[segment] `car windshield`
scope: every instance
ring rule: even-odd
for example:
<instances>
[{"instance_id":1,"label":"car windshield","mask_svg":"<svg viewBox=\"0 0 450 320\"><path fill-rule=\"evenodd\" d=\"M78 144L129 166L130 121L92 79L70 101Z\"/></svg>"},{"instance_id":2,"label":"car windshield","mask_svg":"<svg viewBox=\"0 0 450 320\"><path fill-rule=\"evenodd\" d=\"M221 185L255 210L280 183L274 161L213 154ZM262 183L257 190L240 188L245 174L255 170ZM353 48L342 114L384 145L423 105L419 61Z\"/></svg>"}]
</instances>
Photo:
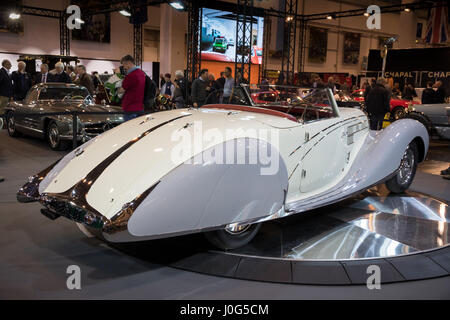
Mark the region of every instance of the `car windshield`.
<instances>
[{"instance_id":1,"label":"car windshield","mask_svg":"<svg viewBox=\"0 0 450 320\"><path fill-rule=\"evenodd\" d=\"M76 88L54 87L49 87L41 89L38 100L84 100L89 97L89 91L85 88Z\"/></svg>"},{"instance_id":2,"label":"car windshield","mask_svg":"<svg viewBox=\"0 0 450 320\"><path fill-rule=\"evenodd\" d=\"M217 90L210 94L207 99L206 104L228 104L252 106L262 108L283 112L295 116L301 122L307 122L330 118L338 116L333 106L333 101L334 97L329 89L320 89L302 88L286 86L262 85L241 85L234 88L230 97L223 97L223 90Z\"/></svg>"},{"instance_id":3,"label":"car windshield","mask_svg":"<svg viewBox=\"0 0 450 320\"><path fill-rule=\"evenodd\" d=\"M216 44L223 44L224 40L222 39L216 39L215 43L216 41Z\"/></svg>"}]
</instances>

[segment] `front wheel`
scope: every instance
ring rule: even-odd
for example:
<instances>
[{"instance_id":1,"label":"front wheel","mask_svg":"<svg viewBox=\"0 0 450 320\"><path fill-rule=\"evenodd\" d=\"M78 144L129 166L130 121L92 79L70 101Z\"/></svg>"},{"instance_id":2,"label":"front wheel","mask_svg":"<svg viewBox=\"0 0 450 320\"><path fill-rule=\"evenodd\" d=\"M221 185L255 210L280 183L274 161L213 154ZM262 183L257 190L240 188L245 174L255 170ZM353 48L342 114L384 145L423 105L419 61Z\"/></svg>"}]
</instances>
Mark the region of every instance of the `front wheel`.
<instances>
[{"instance_id":1,"label":"front wheel","mask_svg":"<svg viewBox=\"0 0 450 320\"><path fill-rule=\"evenodd\" d=\"M208 232L205 233L205 236L208 241L216 247L220 249L225 250L235 249L243 246L249 243L256 235L259 230L261 223L256 223L258 224L247 225L230 228Z\"/></svg>"},{"instance_id":2,"label":"front wheel","mask_svg":"<svg viewBox=\"0 0 450 320\"><path fill-rule=\"evenodd\" d=\"M394 176L385 183L387 188L394 193L402 193L407 190L410 186L414 178L416 171L418 163L418 150L417 146L415 142L411 142L408 146L404 153L399 167L395 176Z\"/></svg>"},{"instance_id":3,"label":"front wheel","mask_svg":"<svg viewBox=\"0 0 450 320\"><path fill-rule=\"evenodd\" d=\"M11 112L6 115L6 123L7 129L9 136L13 137L17 137L21 134L17 131L16 126L15 117L13 113Z\"/></svg>"},{"instance_id":4,"label":"front wheel","mask_svg":"<svg viewBox=\"0 0 450 320\"><path fill-rule=\"evenodd\" d=\"M393 119L393 120L397 120L404 117L406 113L404 107L397 107L392 111Z\"/></svg>"},{"instance_id":5,"label":"front wheel","mask_svg":"<svg viewBox=\"0 0 450 320\"><path fill-rule=\"evenodd\" d=\"M68 141L65 141L61 139L59 128L56 122L51 122L48 127L47 134L47 138L50 148L54 150L66 150L68 147Z\"/></svg>"}]
</instances>

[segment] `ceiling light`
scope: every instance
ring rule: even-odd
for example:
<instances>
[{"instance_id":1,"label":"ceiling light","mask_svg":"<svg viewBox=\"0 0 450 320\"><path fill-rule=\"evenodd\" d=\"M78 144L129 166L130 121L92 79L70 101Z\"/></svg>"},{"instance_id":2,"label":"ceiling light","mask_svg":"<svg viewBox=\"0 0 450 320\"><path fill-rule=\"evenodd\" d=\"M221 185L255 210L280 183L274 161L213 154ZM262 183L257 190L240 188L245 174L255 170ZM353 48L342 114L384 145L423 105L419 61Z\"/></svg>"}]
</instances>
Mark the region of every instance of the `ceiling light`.
<instances>
[{"instance_id":1,"label":"ceiling light","mask_svg":"<svg viewBox=\"0 0 450 320\"><path fill-rule=\"evenodd\" d=\"M170 4L174 9L179 10L184 10L184 6L182 2L178 1L174 1L176 2L171 2Z\"/></svg>"},{"instance_id":2,"label":"ceiling light","mask_svg":"<svg viewBox=\"0 0 450 320\"><path fill-rule=\"evenodd\" d=\"M79 18L75 18L75 21L81 24L84 24L84 21L83 20Z\"/></svg>"},{"instance_id":3,"label":"ceiling light","mask_svg":"<svg viewBox=\"0 0 450 320\"><path fill-rule=\"evenodd\" d=\"M128 17L131 16L131 13L126 10L121 10L118 12L124 16Z\"/></svg>"},{"instance_id":4,"label":"ceiling light","mask_svg":"<svg viewBox=\"0 0 450 320\"><path fill-rule=\"evenodd\" d=\"M21 17L20 13L12 12L11 14L10 12L9 18L13 20L19 19Z\"/></svg>"},{"instance_id":5,"label":"ceiling light","mask_svg":"<svg viewBox=\"0 0 450 320\"><path fill-rule=\"evenodd\" d=\"M409 8L405 8L404 10L405 12L409 12L412 10Z\"/></svg>"},{"instance_id":6,"label":"ceiling light","mask_svg":"<svg viewBox=\"0 0 450 320\"><path fill-rule=\"evenodd\" d=\"M366 12L367 13L364 13L365 18L366 17L369 17L370 15L370 14Z\"/></svg>"},{"instance_id":7,"label":"ceiling light","mask_svg":"<svg viewBox=\"0 0 450 320\"><path fill-rule=\"evenodd\" d=\"M291 16L287 16L285 21L287 22L291 22L293 19L293 17Z\"/></svg>"},{"instance_id":8,"label":"ceiling light","mask_svg":"<svg viewBox=\"0 0 450 320\"><path fill-rule=\"evenodd\" d=\"M333 16L329 15L326 17L326 19L331 20L333 19Z\"/></svg>"}]
</instances>

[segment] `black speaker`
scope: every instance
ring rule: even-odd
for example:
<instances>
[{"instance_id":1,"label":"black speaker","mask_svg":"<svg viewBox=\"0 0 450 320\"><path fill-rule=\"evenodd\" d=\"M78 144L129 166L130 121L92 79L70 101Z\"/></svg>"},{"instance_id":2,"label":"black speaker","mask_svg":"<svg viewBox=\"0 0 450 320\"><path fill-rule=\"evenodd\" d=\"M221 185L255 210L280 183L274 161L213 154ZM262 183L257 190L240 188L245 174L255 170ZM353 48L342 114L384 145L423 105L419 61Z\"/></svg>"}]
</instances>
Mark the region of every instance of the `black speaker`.
<instances>
[{"instance_id":1,"label":"black speaker","mask_svg":"<svg viewBox=\"0 0 450 320\"><path fill-rule=\"evenodd\" d=\"M142 24L148 21L147 6L147 1L145 0L130 0L129 2L131 11L131 15L129 19L130 23L133 24Z\"/></svg>"}]
</instances>

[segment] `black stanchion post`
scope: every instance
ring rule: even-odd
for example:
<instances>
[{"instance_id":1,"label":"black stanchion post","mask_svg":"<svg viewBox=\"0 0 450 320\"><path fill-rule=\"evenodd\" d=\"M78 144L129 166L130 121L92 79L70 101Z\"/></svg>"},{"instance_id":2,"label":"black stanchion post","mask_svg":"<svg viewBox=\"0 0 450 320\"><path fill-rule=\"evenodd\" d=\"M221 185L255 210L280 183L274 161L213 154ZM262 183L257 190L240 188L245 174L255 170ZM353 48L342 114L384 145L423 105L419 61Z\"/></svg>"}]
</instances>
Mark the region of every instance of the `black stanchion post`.
<instances>
[{"instance_id":1,"label":"black stanchion post","mask_svg":"<svg viewBox=\"0 0 450 320\"><path fill-rule=\"evenodd\" d=\"M72 117L73 125L72 123L73 131L73 148L74 150L77 146L77 130L78 132L77 125L77 113L75 112L72 113Z\"/></svg>"}]
</instances>

